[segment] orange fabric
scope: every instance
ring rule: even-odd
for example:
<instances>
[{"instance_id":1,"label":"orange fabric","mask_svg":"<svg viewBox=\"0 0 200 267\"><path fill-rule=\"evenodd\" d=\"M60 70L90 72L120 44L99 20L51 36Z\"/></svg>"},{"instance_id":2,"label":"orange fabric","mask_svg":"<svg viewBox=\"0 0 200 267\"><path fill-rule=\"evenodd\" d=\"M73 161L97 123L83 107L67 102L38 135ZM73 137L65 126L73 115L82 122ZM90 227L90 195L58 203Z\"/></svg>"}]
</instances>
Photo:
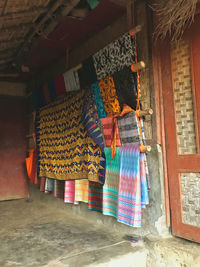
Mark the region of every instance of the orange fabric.
<instances>
[{"instance_id":1,"label":"orange fabric","mask_svg":"<svg viewBox=\"0 0 200 267\"><path fill-rule=\"evenodd\" d=\"M117 95L115 87L113 77L111 76L109 76L99 81L99 88L104 106L105 111L107 116L111 116L120 113L120 106Z\"/></svg>"},{"instance_id":2,"label":"orange fabric","mask_svg":"<svg viewBox=\"0 0 200 267\"><path fill-rule=\"evenodd\" d=\"M44 84L43 87L43 92L45 99L46 104L49 104L51 102L51 98L50 97L48 88L47 84Z\"/></svg>"},{"instance_id":3,"label":"orange fabric","mask_svg":"<svg viewBox=\"0 0 200 267\"><path fill-rule=\"evenodd\" d=\"M33 184L37 184L37 164L36 151L35 149L31 149L29 152L29 157L25 159L26 163L27 172L29 179L30 177L30 182Z\"/></svg>"}]
</instances>

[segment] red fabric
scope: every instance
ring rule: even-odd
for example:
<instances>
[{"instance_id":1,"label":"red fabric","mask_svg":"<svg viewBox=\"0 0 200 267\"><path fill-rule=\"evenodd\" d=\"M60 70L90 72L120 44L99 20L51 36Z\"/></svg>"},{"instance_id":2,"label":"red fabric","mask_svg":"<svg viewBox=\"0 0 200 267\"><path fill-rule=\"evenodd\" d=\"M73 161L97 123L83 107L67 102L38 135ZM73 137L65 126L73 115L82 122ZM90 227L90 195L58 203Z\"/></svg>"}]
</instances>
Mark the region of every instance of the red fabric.
<instances>
[{"instance_id":1,"label":"red fabric","mask_svg":"<svg viewBox=\"0 0 200 267\"><path fill-rule=\"evenodd\" d=\"M55 80L56 92L57 95L61 95L65 93L66 91L64 79L63 75L61 75Z\"/></svg>"},{"instance_id":2,"label":"red fabric","mask_svg":"<svg viewBox=\"0 0 200 267\"><path fill-rule=\"evenodd\" d=\"M37 158L36 151L35 149L31 149L29 152L29 157L25 159L26 163L28 177L30 178L30 182L33 184L37 184Z\"/></svg>"}]
</instances>

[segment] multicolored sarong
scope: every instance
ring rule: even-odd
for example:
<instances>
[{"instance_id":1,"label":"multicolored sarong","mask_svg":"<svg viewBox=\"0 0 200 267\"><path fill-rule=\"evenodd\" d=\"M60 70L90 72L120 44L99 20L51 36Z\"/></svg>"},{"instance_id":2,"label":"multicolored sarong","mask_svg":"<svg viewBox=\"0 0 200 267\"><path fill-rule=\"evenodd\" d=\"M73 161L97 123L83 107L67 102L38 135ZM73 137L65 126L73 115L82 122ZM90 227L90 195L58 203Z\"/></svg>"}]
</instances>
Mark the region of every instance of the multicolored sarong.
<instances>
[{"instance_id":1,"label":"multicolored sarong","mask_svg":"<svg viewBox=\"0 0 200 267\"><path fill-rule=\"evenodd\" d=\"M88 195L89 185L89 181L85 179L81 180L75 180L75 202L79 202L79 201L83 202L88 203Z\"/></svg>"},{"instance_id":2,"label":"multicolored sarong","mask_svg":"<svg viewBox=\"0 0 200 267\"><path fill-rule=\"evenodd\" d=\"M54 192L54 179L48 178L46 178L45 187L45 193L47 193Z\"/></svg>"},{"instance_id":3,"label":"multicolored sarong","mask_svg":"<svg viewBox=\"0 0 200 267\"><path fill-rule=\"evenodd\" d=\"M112 216L117 217L118 196L119 178L119 169L120 165L119 158L119 148L116 148L116 153L113 159L112 160L112 165L111 162L111 149L106 147L104 150L105 150L106 160L106 172L105 183L103 187L103 214Z\"/></svg>"},{"instance_id":4,"label":"multicolored sarong","mask_svg":"<svg viewBox=\"0 0 200 267\"><path fill-rule=\"evenodd\" d=\"M104 138L105 139L106 147L111 147L112 141L112 139L114 135L114 119L111 115L110 117L102 118L101 120L103 128ZM121 144L119 136L119 131L117 125L116 126L116 146L119 147L121 146Z\"/></svg>"},{"instance_id":5,"label":"multicolored sarong","mask_svg":"<svg viewBox=\"0 0 200 267\"><path fill-rule=\"evenodd\" d=\"M102 212L103 198L103 186L101 184L93 182L89 182L89 190L88 205L88 209L91 210L95 211Z\"/></svg>"},{"instance_id":6,"label":"multicolored sarong","mask_svg":"<svg viewBox=\"0 0 200 267\"><path fill-rule=\"evenodd\" d=\"M64 189L65 183L64 181L54 180L54 197L64 199Z\"/></svg>"},{"instance_id":7,"label":"multicolored sarong","mask_svg":"<svg viewBox=\"0 0 200 267\"><path fill-rule=\"evenodd\" d=\"M140 156L139 146L124 146L120 148L120 178L119 182L118 205L118 213L117 220L125 224L135 227L141 227L142 223L142 210L148 202L148 194L145 169L143 163L144 158L142 153Z\"/></svg>"},{"instance_id":8,"label":"multicolored sarong","mask_svg":"<svg viewBox=\"0 0 200 267\"><path fill-rule=\"evenodd\" d=\"M80 203L78 202L76 202L75 199L75 180L67 180L66 182L65 180L65 185L64 200L65 203L69 203L76 204L76 205Z\"/></svg>"}]
</instances>

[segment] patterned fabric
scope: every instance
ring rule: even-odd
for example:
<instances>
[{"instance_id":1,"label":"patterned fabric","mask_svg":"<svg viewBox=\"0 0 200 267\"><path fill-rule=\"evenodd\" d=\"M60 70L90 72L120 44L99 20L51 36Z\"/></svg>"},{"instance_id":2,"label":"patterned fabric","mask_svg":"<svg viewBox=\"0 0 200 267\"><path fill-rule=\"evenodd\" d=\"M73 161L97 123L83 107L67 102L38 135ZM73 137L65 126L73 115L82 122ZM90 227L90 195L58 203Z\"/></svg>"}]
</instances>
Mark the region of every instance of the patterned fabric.
<instances>
[{"instance_id":1,"label":"patterned fabric","mask_svg":"<svg viewBox=\"0 0 200 267\"><path fill-rule=\"evenodd\" d=\"M130 67L124 67L121 71L117 72L114 73L113 76L115 86L117 94L121 109L123 108L124 104L126 104L135 110L136 110L137 100L137 74L132 72Z\"/></svg>"},{"instance_id":2,"label":"patterned fabric","mask_svg":"<svg viewBox=\"0 0 200 267\"><path fill-rule=\"evenodd\" d=\"M88 58L82 62L82 68L78 70L78 74L80 82L81 89L85 89L85 87L89 86L93 83L97 81L97 78L95 69L93 59L94 58L90 57Z\"/></svg>"},{"instance_id":3,"label":"patterned fabric","mask_svg":"<svg viewBox=\"0 0 200 267\"><path fill-rule=\"evenodd\" d=\"M31 149L29 152L29 157L25 159L26 163L27 172L29 179L30 177L30 182L33 184L37 184L37 158L36 149Z\"/></svg>"},{"instance_id":4,"label":"patterned fabric","mask_svg":"<svg viewBox=\"0 0 200 267\"><path fill-rule=\"evenodd\" d=\"M64 189L65 183L64 181L54 180L54 197L64 199Z\"/></svg>"},{"instance_id":5,"label":"patterned fabric","mask_svg":"<svg viewBox=\"0 0 200 267\"><path fill-rule=\"evenodd\" d=\"M83 106L83 91L79 92L68 93L65 97L58 99L49 105L41 109L38 113L36 124L37 148L39 163L39 175L40 177L44 176L50 178L61 180L80 179L87 179L99 182L98 174L101 154L101 150L98 145L88 134L85 130L83 125L81 122L81 118Z\"/></svg>"},{"instance_id":6,"label":"patterned fabric","mask_svg":"<svg viewBox=\"0 0 200 267\"><path fill-rule=\"evenodd\" d=\"M72 69L68 71L63 74L65 86L66 91L68 92L72 91L76 91L80 90L80 84L79 80L78 73Z\"/></svg>"},{"instance_id":7,"label":"patterned fabric","mask_svg":"<svg viewBox=\"0 0 200 267\"><path fill-rule=\"evenodd\" d=\"M89 182L89 188L88 205L88 209L90 210L99 211L97 212L102 212L103 194L103 186L101 184L93 182Z\"/></svg>"},{"instance_id":8,"label":"patterned fabric","mask_svg":"<svg viewBox=\"0 0 200 267\"><path fill-rule=\"evenodd\" d=\"M101 155L99 171L98 176L99 174L99 179L103 184L105 180L105 161L104 146L103 133L100 127L100 121L97 112L97 110L94 99L94 95L90 89L89 91L87 91L84 97L84 101L82 118L82 122L85 128L85 129L93 139L99 146L101 150Z\"/></svg>"},{"instance_id":9,"label":"patterned fabric","mask_svg":"<svg viewBox=\"0 0 200 267\"><path fill-rule=\"evenodd\" d=\"M133 112L127 114L122 117L118 117L118 124L120 140L122 145L139 145L140 143L140 135L138 121L136 114L133 110Z\"/></svg>"},{"instance_id":10,"label":"patterned fabric","mask_svg":"<svg viewBox=\"0 0 200 267\"><path fill-rule=\"evenodd\" d=\"M72 203L77 205L78 204L80 203L78 202L76 202L75 199L75 180L70 181L68 180L66 181L65 182L65 186L64 201L66 203Z\"/></svg>"},{"instance_id":11,"label":"patterned fabric","mask_svg":"<svg viewBox=\"0 0 200 267\"><path fill-rule=\"evenodd\" d=\"M146 154L144 153L140 153L140 177L141 193L141 207L144 208L149 204L148 186L147 176L146 171L146 162L145 164L146 158Z\"/></svg>"},{"instance_id":12,"label":"patterned fabric","mask_svg":"<svg viewBox=\"0 0 200 267\"><path fill-rule=\"evenodd\" d=\"M142 200L144 200L144 195L142 196L142 192L146 191L140 188L145 184L141 183L140 172L140 155L139 146L130 146L126 147L120 147L120 179L119 183L118 206L118 215L117 220L125 224L135 227L141 227L142 219L142 207L144 207ZM145 177L144 173L142 173L142 177ZM144 170L142 167L142 171Z\"/></svg>"},{"instance_id":13,"label":"patterned fabric","mask_svg":"<svg viewBox=\"0 0 200 267\"><path fill-rule=\"evenodd\" d=\"M54 192L54 179L46 178L45 186L45 190L46 194L48 192Z\"/></svg>"},{"instance_id":14,"label":"patterned fabric","mask_svg":"<svg viewBox=\"0 0 200 267\"><path fill-rule=\"evenodd\" d=\"M105 183L103 187L103 214L112 216L117 217L118 194L119 178L119 164L120 166L119 157L119 148L116 148L116 153L112 161L112 166L111 163L111 149L109 148L105 148L106 162L106 174Z\"/></svg>"},{"instance_id":15,"label":"patterned fabric","mask_svg":"<svg viewBox=\"0 0 200 267\"><path fill-rule=\"evenodd\" d=\"M88 203L88 196L89 184L88 180L84 179L82 181L82 179L80 180L75 180L75 202L81 201L82 202Z\"/></svg>"},{"instance_id":16,"label":"patterned fabric","mask_svg":"<svg viewBox=\"0 0 200 267\"><path fill-rule=\"evenodd\" d=\"M111 116L115 114L120 113L120 107L116 92L116 91L112 75L107 77L99 81L99 88L104 106L105 110L107 116Z\"/></svg>"},{"instance_id":17,"label":"patterned fabric","mask_svg":"<svg viewBox=\"0 0 200 267\"><path fill-rule=\"evenodd\" d=\"M40 180L40 191L43 192L45 191L45 187L46 179L45 177L41 177Z\"/></svg>"},{"instance_id":18,"label":"patterned fabric","mask_svg":"<svg viewBox=\"0 0 200 267\"><path fill-rule=\"evenodd\" d=\"M135 57L134 53L135 49L134 44L134 37L132 37L127 33L120 38L111 43L96 53L93 57L94 61L94 65L96 70L98 80L99 80L118 71L119 71L125 66L131 66L135 61Z\"/></svg>"},{"instance_id":19,"label":"patterned fabric","mask_svg":"<svg viewBox=\"0 0 200 267\"><path fill-rule=\"evenodd\" d=\"M93 91L94 96L96 105L97 106L97 110L99 118L103 118L106 117L106 114L103 103L100 92L99 88L99 84L100 83L96 82L92 84L91 87Z\"/></svg>"},{"instance_id":20,"label":"patterned fabric","mask_svg":"<svg viewBox=\"0 0 200 267\"><path fill-rule=\"evenodd\" d=\"M102 118L101 120L103 128L104 137L105 139L106 147L111 147L112 139L112 138L114 134L113 129L114 131L114 117L110 116L111 117ZM119 147L121 146L121 144L119 136L119 131L117 126L116 128L116 146Z\"/></svg>"},{"instance_id":21,"label":"patterned fabric","mask_svg":"<svg viewBox=\"0 0 200 267\"><path fill-rule=\"evenodd\" d=\"M56 95L58 96L64 94L66 91L64 77L65 76L61 75L55 80L56 91Z\"/></svg>"}]
</instances>

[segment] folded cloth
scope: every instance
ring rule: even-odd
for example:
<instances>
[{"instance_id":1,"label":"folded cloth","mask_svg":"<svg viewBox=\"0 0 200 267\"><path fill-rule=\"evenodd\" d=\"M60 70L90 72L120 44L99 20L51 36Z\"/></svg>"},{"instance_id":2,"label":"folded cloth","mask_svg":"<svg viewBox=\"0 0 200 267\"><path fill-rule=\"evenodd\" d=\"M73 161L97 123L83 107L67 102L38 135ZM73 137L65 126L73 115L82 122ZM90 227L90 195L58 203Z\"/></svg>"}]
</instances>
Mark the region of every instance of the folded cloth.
<instances>
[{"instance_id":1,"label":"folded cloth","mask_svg":"<svg viewBox=\"0 0 200 267\"><path fill-rule=\"evenodd\" d=\"M89 181L85 179L80 179L82 180L75 180L75 202L81 201L82 202L88 203L88 195L89 185Z\"/></svg>"},{"instance_id":2,"label":"folded cloth","mask_svg":"<svg viewBox=\"0 0 200 267\"><path fill-rule=\"evenodd\" d=\"M46 178L45 187L45 193L47 193L54 192L54 179L48 178Z\"/></svg>"},{"instance_id":3,"label":"folded cloth","mask_svg":"<svg viewBox=\"0 0 200 267\"><path fill-rule=\"evenodd\" d=\"M73 91L77 91L80 90L80 85L79 80L78 73L72 69L68 71L63 74L65 86L67 92Z\"/></svg>"},{"instance_id":4,"label":"folded cloth","mask_svg":"<svg viewBox=\"0 0 200 267\"><path fill-rule=\"evenodd\" d=\"M54 181L54 197L64 199L64 191L65 181L55 180Z\"/></svg>"},{"instance_id":5,"label":"folded cloth","mask_svg":"<svg viewBox=\"0 0 200 267\"><path fill-rule=\"evenodd\" d=\"M71 180L67 180L66 182L65 180L65 186L64 201L66 203L72 203L77 205L78 204L80 203L77 201L75 201L75 180L69 181Z\"/></svg>"},{"instance_id":6,"label":"folded cloth","mask_svg":"<svg viewBox=\"0 0 200 267\"><path fill-rule=\"evenodd\" d=\"M102 212L103 198L103 185L99 183L93 182L89 182L89 188L88 205L88 209L90 210L99 211L97 212Z\"/></svg>"}]
</instances>

